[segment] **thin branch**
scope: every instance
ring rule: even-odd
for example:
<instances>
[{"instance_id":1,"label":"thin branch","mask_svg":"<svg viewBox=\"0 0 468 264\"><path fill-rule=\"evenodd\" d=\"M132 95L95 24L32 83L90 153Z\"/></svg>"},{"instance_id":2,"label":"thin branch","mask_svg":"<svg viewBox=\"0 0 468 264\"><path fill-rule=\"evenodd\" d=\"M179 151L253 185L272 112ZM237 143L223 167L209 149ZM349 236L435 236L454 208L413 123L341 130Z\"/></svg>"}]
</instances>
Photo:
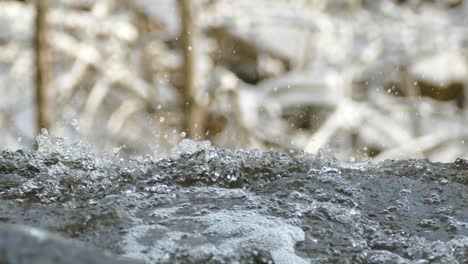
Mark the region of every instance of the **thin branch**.
<instances>
[{"instance_id":1,"label":"thin branch","mask_svg":"<svg viewBox=\"0 0 468 264\"><path fill-rule=\"evenodd\" d=\"M388 159L395 159L399 158L401 159L413 157L417 154L426 152L438 147L446 142L462 138L468 137L468 133L464 131L463 132L459 132L449 135L445 133L437 132L432 134L421 136L398 147L384 151L374 158L373 157L373 161L382 161Z\"/></svg>"},{"instance_id":2,"label":"thin branch","mask_svg":"<svg viewBox=\"0 0 468 264\"><path fill-rule=\"evenodd\" d=\"M42 128L50 130L51 126L50 103L49 91L51 76L50 54L48 41L47 40L47 26L46 19L48 10L47 1L45 0L38 0L34 2L36 5L35 34L34 44L36 52L36 96L37 118L37 128L39 133Z\"/></svg>"},{"instance_id":3,"label":"thin branch","mask_svg":"<svg viewBox=\"0 0 468 264\"><path fill-rule=\"evenodd\" d=\"M122 41L131 42L135 40L138 36L137 30L134 26L127 22L123 21L118 17L107 17L102 19L92 15L88 12L83 11L69 10L61 8L55 8L50 10L50 15L48 18L48 22L55 26L62 28L66 31L78 29L93 35L106 35L112 37L116 37Z\"/></svg>"},{"instance_id":4,"label":"thin branch","mask_svg":"<svg viewBox=\"0 0 468 264\"><path fill-rule=\"evenodd\" d=\"M107 123L107 128L110 134L114 137L118 135L124 125L126 120L127 120L136 112L140 109L141 109L141 104L138 100L132 99L134 100L127 100L121 103L119 107L111 114Z\"/></svg>"},{"instance_id":5,"label":"thin branch","mask_svg":"<svg viewBox=\"0 0 468 264\"><path fill-rule=\"evenodd\" d=\"M149 90L152 89L151 85L124 68L119 69L119 74L115 74L111 67L108 67L109 63L101 57L99 51L90 45L76 41L71 37L65 34L57 32L55 32L49 35L49 38L56 49L61 51L86 63L87 63L97 70L112 82L116 82L119 83L131 93L145 102L150 103L148 97Z\"/></svg>"},{"instance_id":6,"label":"thin branch","mask_svg":"<svg viewBox=\"0 0 468 264\"><path fill-rule=\"evenodd\" d=\"M73 95L78 85L84 78L88 68L89 64L77 59L76 59L74 64L69 72L64 74L57 80L57 84L54 86L59 89L58 92L59 101L65 104L67 104L70 99Z\"/></svg>"},{"instance_id":7,"label":"thin branch","mask_svg":"<svg viewBox=\"0 0 468 264\"><path fill-rule=\"evenodd\" d=\"M110 89L110 84L108 78L102 78L96 82L90 93L87 98L81 119L82 133L86 134L90 131L99 107Z\"/></svg>"},{"instance_id":8,"label":"thin branch","mask_svg":"<svg viewBox=\"0 0 468 264\"><path fill-rule=\"evenodd\" d=\"M181 28L181 35L184 60L183 72L184 78L184 87L183 91L184 99L185 120L184 125L189 137L194 139L201 140L205 139L206 133L205 123L206 121L207 112L205 108L201 103L197 101L197 97L199 90L197 86L196 55L196 51L195 40L197 35L196 16L194 5L192 0L178 0L179 9L182 27Z\"/></svg>"}]
</instances>

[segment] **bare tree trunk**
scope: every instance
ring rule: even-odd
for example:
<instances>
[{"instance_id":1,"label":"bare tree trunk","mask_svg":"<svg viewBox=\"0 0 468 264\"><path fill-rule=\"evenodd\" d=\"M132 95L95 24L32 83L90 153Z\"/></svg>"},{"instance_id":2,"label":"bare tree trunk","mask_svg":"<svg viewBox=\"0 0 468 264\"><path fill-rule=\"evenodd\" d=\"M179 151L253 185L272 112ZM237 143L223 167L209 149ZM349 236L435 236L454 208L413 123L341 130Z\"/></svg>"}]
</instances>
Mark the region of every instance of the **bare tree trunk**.
<instances>
[{"instance_id":1,"label":"bare tree trunk","mask_svg":"<svg viewBox=\"0 0 468 264\"><path fill-rule=\"evenodd\" d=\"M50 59L49 46L47 40L47 28L46 19L48 7L47 6L47 0L35 0L36 7L35 34L34 44L36 55L35 60L36 68L36 88L37 126L38 131L40 132L42 128L50 130L51 126L50 105L50 98L48 92L50 83L51 73Z\"/></svg>"},{"instance_id":2,"label":"bare tree trunk","mask_svg":"<svg viewBox=\"0 0 468 264\"><path fill-rule=\"evenodd\" d=\"M198 102L196 97L198 92L197 82L196 61L196 55L197 53L195 40L197 35L196 16L193 0L178 0L181 22L181 38L183 46L184 62L183 72L184 76L184 88L183 92L184 96L184 125L188 135L191 139L202 140L206 138L206 112L205 107Z\"/></svg>"}]
</instances>

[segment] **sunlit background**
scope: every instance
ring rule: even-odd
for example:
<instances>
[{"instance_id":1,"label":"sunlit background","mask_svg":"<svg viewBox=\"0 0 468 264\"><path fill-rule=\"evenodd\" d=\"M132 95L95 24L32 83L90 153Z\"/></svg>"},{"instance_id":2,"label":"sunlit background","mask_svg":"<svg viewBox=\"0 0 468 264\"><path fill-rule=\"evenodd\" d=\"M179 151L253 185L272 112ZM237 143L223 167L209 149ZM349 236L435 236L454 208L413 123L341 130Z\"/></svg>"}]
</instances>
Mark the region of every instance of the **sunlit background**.
<instances>
[{"instance_id":1,"label":"sunlit background","mask_svg":"<svg viewBox=\"0 0 468 264\"><path fill-rule=\"evenodd\" d=\"M45 127L51 135L67 138L71 142L82 140L99 152L112 153L118 151L123 155L151 155L156 158L165 157L172 146L184 138L209 140L215 145L227 148L317 152L320 148L325 154L347 161L419 158L427 158L434 161L452 161L459 157L468 158L468 60L468 4L462 0L406 0L199 0L88 0L0 1L0 149L33 148L40 127Z\"/></svg>"}]
</instances>

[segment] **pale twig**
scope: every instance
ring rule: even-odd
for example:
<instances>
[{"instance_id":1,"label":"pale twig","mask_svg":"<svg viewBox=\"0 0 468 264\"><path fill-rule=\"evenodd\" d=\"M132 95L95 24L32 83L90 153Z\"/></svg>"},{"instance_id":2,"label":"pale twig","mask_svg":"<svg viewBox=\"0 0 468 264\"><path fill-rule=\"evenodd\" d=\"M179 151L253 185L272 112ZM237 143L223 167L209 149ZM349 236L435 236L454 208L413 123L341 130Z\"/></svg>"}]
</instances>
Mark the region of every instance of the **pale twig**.
<instances>
[{"instance_id":1,"label":"pale twig","mask_svg":"<svg viewBox=\"0 0 468 264\"><path fill-rule=\"evenodd\" d=\"M401 144L411 139L412 135L408 129L401 126L398 122L386 115L373 108L372 106L366 103L362 103L361 109L363 112L364 118L366 121L365 123L372 127L381 133L382 137L386 143L389 143L388 140L391 140L397 144Z\"/></svg>"},{"instance_id":2,"label":"pale twig","mask_svg":"<svg viewBox=\"0 0 468 264\"><path fill-rule=\"evenodd\" d=\"M127 100L121 103L119 107L111 114L107 123L107 128L109 132L113 137L117 135L121 130L125 122L129 117L140 109L141 109L141 103L137 100L133 99L131 100Z\"/></svg>"},{"instance_id":3,"label":"pale twig","mask_svg":"<svg viewBox=\"0 0 468 264\"><path fill-rule=\"evenodd\" d=\"M360 129L365 125L377 130L382 134L382 138L386 141L381 143L388 143L388 138L399 144L400 144L411 138L411 134L405 129L389 118L371 107L365 103L357 103L350 100L343 100L343 102L339 104L336 110L332 113L321 127L309 139L305 149L306 152L314 152L326 146L337 132L342 129L352 129L356 130Z\"/></svg>"},{"instance_id":4,"label":"pale twig","mask_svg":"<svg viewBox=\"0 0 468 264\"><path fill-rule=\"evenodd\" d=\"M59 99L58 101L66 104L72 96L77 85L79 83L82 81L88 68L88 63L82 61L77 58L70 71L59 77L57 81L55 86L58 92Z\"/></svg>"},{"instance_id":5,"label":"pale twig","mask_svg":"<svg viewBox=\"0 0 468 264\"><path fill-rule=\"evenodd\" d=\"M82 131L85 135L88 134L91 128L99 107L110 89L110 84L109 80L104 77L97 81L88 96L85 105L81 119L81 123Z\"/></svg>"},{"instance_id":6,"label":"pale twig","mask_svg":"<svg viewBox=\"0 0 468 264\"><path fill-rule=\"evenodd\" d=\"M455 132L451 134L444 133L438 132L431 134L422 136L414 139L398 147L384 151L377 156L373 158L373 161L379 162L388 159L404 159L408 158L413 157L418 153L429 151L449 141L460 139L468 136L468 132L465 131L461 132Z\"/></svg>"},{"instance_id":7,"label":"pale twig","mask_svg":"<svg viewBox=\"0 0 468 264\"><path fill-rule=\"evenodd\" d=\"M143 101L148 102L148 96L149 90L153 88L144 81L139 78L123 67L119 67L119 74L115 74L115 67L111 67L116 63L112 64L104 60L100 55L99 51L90 45L77 41L64 33L54 32L49 35L49 39L50 39L55 48L90 65L104 75L111 82L119 83L131 93ZM123 62L121 66L125 65Z\"/></svg>"},{"instance_id":8,"label":"pale twig","mask_svg":"<svg viewBox=\"0 0 468 264\"><path fill-rule=\"evenodd\" d=\"M116 37L123 41L130 42L134 41L138 37L138 33L136 29L132 24L122 20L121 18L106 17L105 20L92 15L88 12L82 12L74 10L60 9L51 9L48 19L48 22L55 26L61 27L67 30L72 29L78 29L93 35L104 35Z\"/></svg>"},{"instance_id":9,"label":"pale twig","mask_svg":"<svg viewBox=\"0 0 468 264\"><path fill-rule=\"evenodd\" d=\"M325 122L309 139L304 151L310 153L315 152L327 145L335 134L341 129L342 125L340 116L342 112L342 108L337 108L328 118Z\"/></svg>"},{"instance_id":10,"label":"pale twig","mask_svg":"<svg viewBox=\"0 0 468 264\"><path fill-rule=\"evenodd\" d=\"M336 74L331 72L327 74L323 74L319 76L310 72L293 72L288 74L263 81L254 88L259 91L261 96L268 98L264 100L270 104L277 103L283 107L287 107L299 105L309 105L311 104L319 106L336 106L339 101L339 91L334 83L328 79L337 79Z\"/></svg>"}]
</instances>

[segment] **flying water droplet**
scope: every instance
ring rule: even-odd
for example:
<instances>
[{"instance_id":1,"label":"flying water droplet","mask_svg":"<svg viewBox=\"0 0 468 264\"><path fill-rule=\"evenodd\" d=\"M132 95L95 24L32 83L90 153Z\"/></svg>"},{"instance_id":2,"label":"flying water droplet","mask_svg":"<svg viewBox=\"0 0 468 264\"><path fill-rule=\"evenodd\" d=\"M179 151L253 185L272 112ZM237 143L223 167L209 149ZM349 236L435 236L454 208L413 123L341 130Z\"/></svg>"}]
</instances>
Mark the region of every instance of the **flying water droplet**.
<instances>
[{"instance_id":1,"label":"flying water droplet","mask_svg":"<svg viewBox=\"0 0 468 264\"><path fill-rule=\"evenodd\" d=\"M75 132L79 132L80 130L80 122L76 119L72 119L71 124L71 125L75 131Z\"/></svg>"}]
</instances>

